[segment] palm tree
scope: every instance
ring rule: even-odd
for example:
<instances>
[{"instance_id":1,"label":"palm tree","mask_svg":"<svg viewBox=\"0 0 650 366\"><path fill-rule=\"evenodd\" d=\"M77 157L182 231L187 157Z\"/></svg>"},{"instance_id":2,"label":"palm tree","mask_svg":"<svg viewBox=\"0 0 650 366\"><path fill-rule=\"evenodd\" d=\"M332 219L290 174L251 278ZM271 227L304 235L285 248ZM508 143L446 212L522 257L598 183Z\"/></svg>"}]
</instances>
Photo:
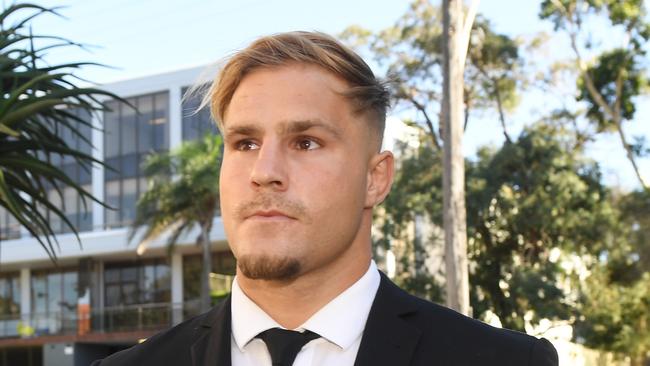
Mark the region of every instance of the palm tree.
<instances>
[{"instance_id":1,"label":"palm tree","mask_svg":"<svg viewBox=\"0 0 650 366\"><path fill-rule=\"evenodd\" d=\"M56 157L72 159L81 167L89 171L93 163L102 164L91 156L68 144L61 138L63 130L90 145L90 141L79 132L79 125L92 127L90 121L79 116L95 114L106 108L98 98L104 96L120 99L114 95L96 88L78 86L79 79L71 72L91 63L72 63L49 65L43 59L45 52L54 48L82 46L62 38L51 36L33 35L29 23L35 18L45 13L57 14L55 10L32 4L13 4L0 13L0 86L2 90L2 99L0 103L0 205L40 243L52 260L56 260L54 245L57 241L49 218L53 215L59 218L78 238L77 229L66 216L62 208L52 204L47 191L54 190L62 200L62 187L70 187L78 194L87 211L87 200L99 201L64 173L52 160Z\"/></svg>"},{"instance_id":2,"label":"palm tree","mask_svg":"<svg viewBox=\"0 0 650 366\"><path fill-rule=\"evenodd\" d=\"M198 225L200 233L196 240L202 247L203 262L201 280L201 312L207 311L211 305L210 300L209 277L212 268L209 232L211 231L214 216L219 212L219 173L221 161L221 139L220 135L206 134L202 139L183 143L177 150L148 156L143 168L148 181L148 189L137 202L136 215L130 234L130 241L142 230L137 251L140 255L150 242L162 236L167 236L167 245L169 252L173 251L174 246L180 235L188 233Z\"/></svg>"}]
</instances>

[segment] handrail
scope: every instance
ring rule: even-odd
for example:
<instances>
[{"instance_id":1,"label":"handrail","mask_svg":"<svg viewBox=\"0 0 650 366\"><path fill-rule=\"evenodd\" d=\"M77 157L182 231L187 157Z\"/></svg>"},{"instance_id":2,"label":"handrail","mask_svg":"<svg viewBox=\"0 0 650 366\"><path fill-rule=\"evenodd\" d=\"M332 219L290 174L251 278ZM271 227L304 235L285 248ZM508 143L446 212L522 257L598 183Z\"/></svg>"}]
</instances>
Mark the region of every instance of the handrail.
<instances>
[{"instance_id":1,"label":"handrail","mask_svg":"<svg viewBox=\"0 0 650 366\"><path fill-rule=\"evenodd\" d=\"M27 314L18 314L0 315L0 338L17 337L27 338L51 335L76 335L81 336L91 333L102 333L164 329L173 325L174 319L181 320L197 314L198 308L193 310L195 301L189 301L182 303L175 303L167 302L121 305L91 309L89 305L78 304L75 309L62 308L55 312L35 312Z\"/></svg>"}]
</instances>

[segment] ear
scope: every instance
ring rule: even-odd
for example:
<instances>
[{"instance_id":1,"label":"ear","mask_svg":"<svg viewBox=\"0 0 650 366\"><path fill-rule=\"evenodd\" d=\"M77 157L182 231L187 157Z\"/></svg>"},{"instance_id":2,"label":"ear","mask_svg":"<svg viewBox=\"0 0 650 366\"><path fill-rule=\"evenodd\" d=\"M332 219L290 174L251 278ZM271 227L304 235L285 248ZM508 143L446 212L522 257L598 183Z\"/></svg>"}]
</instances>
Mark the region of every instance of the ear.
<instances>
[{"instance_id":1,"label":"ear","mask_svg":"<svg viewBox=\"0 0 650 366\"><path fill-rule=\"evenodd\" d=\"M368 175L365 208L371 208L383 202L390 190L392 185L394 173L394 159L393 154L389 151L383 151L383 152L373 155L370 160L368 167Z\"/></svg>"}]
</instances>

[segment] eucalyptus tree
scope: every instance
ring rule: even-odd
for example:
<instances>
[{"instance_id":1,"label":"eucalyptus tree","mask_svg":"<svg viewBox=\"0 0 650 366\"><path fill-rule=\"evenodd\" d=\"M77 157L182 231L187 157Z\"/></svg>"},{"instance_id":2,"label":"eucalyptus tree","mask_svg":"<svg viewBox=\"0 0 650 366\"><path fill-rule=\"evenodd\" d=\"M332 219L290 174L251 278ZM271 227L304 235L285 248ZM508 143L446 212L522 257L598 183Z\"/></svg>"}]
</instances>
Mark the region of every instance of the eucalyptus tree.
<instances>
[{"instance_id":1,"label":"eucalyptus tree","mask_svg":"<svg viewBox=\"0 0 650 366\"><path fill-rule=\"evenodd\" d=\"M635 121L635 114L640 96L647 95L647 45L650 38L650 24L647 20L647 11L644 0L544 0L541 5L540 17L552 22L556 30L561 30L569 39L574 61L578 74L577 83L578 95L577 99L587 105L585 116L595 126L598 133L616 133L621 144L641 186L647 191L650 186L640 169L638 159L650 155L650 151L643 136L629 137L624 126L631 123L648 123L643 121ZM607 21L608 32L594 32L593 23Z\"/></svg>"},{"instance_id":2,"label":"eucalyptus tree","mask_svg":"<svg viewBox=\"0 0 650 366\"><path fill-rule=\"evenodd\" d=\"M443 24L443 8L437 7L425 0L415 0L407 12L394 25L375 34L358 26L349 27L341 35L354 47L366 52L384 69L391 84L395 103L394 112L405 119L407 123L425 132L435 152L440 153L449 158L442 157L440 163L446 167L445 173L448 189L441 199L447 203L441 207L447 218L444 225L448 236L448 294L456 294L448 298L452 307L468 313L468 307L465 245L464 178L463 158L459 144L464 130L468 125L470 110L489 109L495 108L499 113L504 135L509 140L506 124L506 112L516 104L516 95L521 86L518 70L522 62L518 52L518 43L506 36L494 32L487 21L479 17L475 19L478 3L474 0L467 9L459 2L455 2L454 33L459 39L445 43L445 28ZM445 63L444 44L457 47L450 63ZM457 71L451 71L455 76L461 78L448 83L444 82L447 69L444 65L452 65ZM455 89L454 100L447 104L442 96L451 94L446 92L445 86ZM450 122L455 115L453 128L445 128L445 121ZM442 180L434 184L442 185Z\"/></svg>"}]
</instances>

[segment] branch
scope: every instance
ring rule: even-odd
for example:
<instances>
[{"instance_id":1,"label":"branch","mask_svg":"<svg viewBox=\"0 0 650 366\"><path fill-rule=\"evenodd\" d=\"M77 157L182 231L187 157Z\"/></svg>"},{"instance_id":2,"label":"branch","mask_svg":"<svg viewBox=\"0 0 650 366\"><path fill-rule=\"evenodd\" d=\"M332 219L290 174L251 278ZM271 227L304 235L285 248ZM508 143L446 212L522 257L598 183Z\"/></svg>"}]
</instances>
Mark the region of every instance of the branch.
<instances>
[{"instance_id":1,"label":"branch","mask_svg":"<svg viewBox=\"0 0 650 366\"><path fill-rule=\"evenodd\" d=\"M620 139L627 156L641 185L645 191L650 190L650 187L644 179L640 172L632 150L625 136L622 126L621 110L623 79L623 74L620 70L616 82L616 91L614 105L613 109L605 100L602 95L596 88L583 60L577 44L576 24L571 15L557 0L551 0L565 15L573 28L569 33L571 43L571 47L576 56L576 62L580 73L582 74L587 90L596 103L612 121L616 127Z\"/></svg>"},{"instance_id":2,"label":"branch","mask_svg":"<svg viewBox=\"0 0 650 366\"><path fill-rule=\"evenodd\" d=\"M510 136L507 131L505 119L505 115L503 109L501 96L496 78L490 76L487 72L480 64L474 65L484 77L489 80L492 84L493 90L496 100L499 117L505 139L506 139L507 143L512 143Z\"/></svg>"},{"instance_id":3,"label":"branch","mask_svg":"<svg viewBox=\"0 0 650 366\"><path fill-rule=\"evenodd\" d=\"M412 103L415 108L422 113L425 119L427 126L429 130L429 135L431 136L432 142L437 151L441 151L441 146L431 120L426 110L422 104L421 104L414 98L410 96L404 95L403 97Z\"/></svg>"},{"instance_id":4,"label":"branch","mask_svg":"<svg viewBox=\"0 0 650 366\"><path fill-rule=\"evenodd\" d=\"M512 141L507 131L503 109L502 105L501 94L498 85L497 80L493 79L489 79L492 81L498 109L499 117L502 127L504 136L507 142L511 145Z\"/></svg>"},{"instance_id":5,"label":"branch","mask_svg":"<svg viewBox=\"0 0 650 366\"><path fill-rule=\"evenodd\" d=\"M616 123L620 120L620 116L617 116L598 91L595 86L591 77L588 72L586 64L583 59L577 44L576 24L572 16L562 4L557 0L551 0L563 13L571 25L572 28L569 32L571 47L576 57L576 62L578 69L584 80L588 91L598 106L603 109L604 112L609 115L612 120ZM618 101L618 95L617 97L617 103Z\"/></svg>"},{"instance_id":6,"label":"branch","mask_svg":"<svg viewBox=\"0 0 650 366\"><path fill-rule=\"evenodd\" d=\"M627 139L623 130L622 122L619 117L618 121L614 121L619 137L624 148L628 159L632 165L635 173L641 185L644 190L649 190L650 188L647 183L644 179L639 170L634 154L630 145L627 141ZM616 100L614 110L617 116L621 116L621 106L623 82L623 72L621 71L618 75L616 82Z\"/></svg>"},{"instance_id":7,"label":"branch","mask_svg":"<svg viewBox=\"0 0 650 366\"><path fill-rule=\"evenodd\" d=\"M466 60L471 32L473 25L475 19L478 11L480 0L473 0L471 3L467 13L463 22L463 28L461 36L462 43L461 44L461 48L463 51L460 64L464 65Z\"/></svg>"},{"instance_id":8,"label":"branch","mask_svg":"<svg viewBox=\"0 0 650 366\"><path fill-rule=\"evenodd\" d=\"M465 132L466 131L469 119L469 115L471 108L471 106L469 102L466 102L465 107L464 123L463 128L463 132Z\"/></svg>"}]
</instances>

